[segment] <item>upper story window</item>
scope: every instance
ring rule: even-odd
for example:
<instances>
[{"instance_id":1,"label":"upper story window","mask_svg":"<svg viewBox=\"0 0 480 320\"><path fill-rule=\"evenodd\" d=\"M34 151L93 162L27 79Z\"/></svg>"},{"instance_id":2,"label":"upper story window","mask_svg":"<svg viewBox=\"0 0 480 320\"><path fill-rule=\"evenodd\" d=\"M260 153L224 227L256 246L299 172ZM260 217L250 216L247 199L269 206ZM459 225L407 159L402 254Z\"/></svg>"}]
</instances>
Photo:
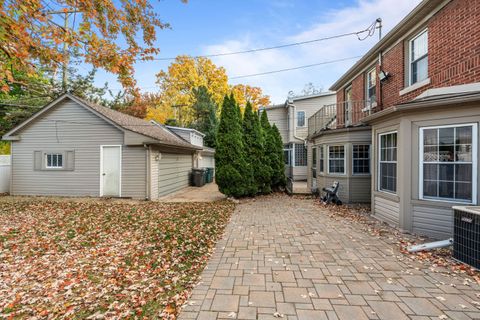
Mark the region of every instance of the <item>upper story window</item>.
<instances>
[{"instance_id":1,"label":"upper story window","mask_svg":"<svg viewBox=\"0 0 480 320\"><path fill-rule=\"evenodd\" d=\"M376 73L376 69L375 67L373 68L367 72L366 79L366 100L372 103L376 102L376 77L377 79Z\"/></svg>"},{"instance_id":2,"label":"upper story window","mask_svg":"<svg viewBox=\"0 0 480 320\"><path fill-rule=\"evenodd\" d=\"M349 125L351 121L352 109L352 85L349 85L345 90L344 94L345 94L344 114L344 122L347 127Z\"/></svg>"},{"instance_id":3,"label":"upper story window","mask_svg":"<svg viewBox=\"0 0 480 320\"><path fill-rule=\"evenodd\" d=\"M424 30L418 35L409 42L409 84L412 85L416 83L424 80L428 78L428 31Z\"/></svg>"},{"instance_id":4,"label":"upper story window","mask_svg":"<svg viewBox=\"0 0 480 320\"><path fill-rule=\"evenodd\" d=\"M305 111L297 111L297 127L305 127L305 120L306 114L305 116Z\"/></svg>"},{"instance_id":5,"label":"upper story window","mask_svg":"<svg viewBox=\"0 0 480 320\"><path fill-rule=\"evenodd\" d=\"M63 154L49 153L47 154L46 155L46 160L45 164L47 169L50 169L63 168Z\"/></svg>"}]
</instances>

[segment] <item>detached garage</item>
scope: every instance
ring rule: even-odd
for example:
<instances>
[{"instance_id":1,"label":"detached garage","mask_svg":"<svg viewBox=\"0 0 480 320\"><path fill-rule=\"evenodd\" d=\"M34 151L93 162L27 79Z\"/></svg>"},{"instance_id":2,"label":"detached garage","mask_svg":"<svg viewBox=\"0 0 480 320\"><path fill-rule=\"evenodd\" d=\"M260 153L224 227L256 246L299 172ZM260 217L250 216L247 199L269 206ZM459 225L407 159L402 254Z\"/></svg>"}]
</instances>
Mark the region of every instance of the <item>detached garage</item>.
<instances>
[{"instance_id":1,"label":"detached garage","mask_svg":"<svg viewBox=\"0 0 480 320\"><path fill-rule=\"evenodd\" d=\"M192 169L195 156L202 148L186 141L164 126L154 122L149 122L100 106L90 103L70 94L64 94L43 108L29 119L6 134L2 139L12 141L11 181L10 195L84 196L101 197L121 197L145 199L155 199L188 186L189 174Z\"/></svg>"}]
</instances>

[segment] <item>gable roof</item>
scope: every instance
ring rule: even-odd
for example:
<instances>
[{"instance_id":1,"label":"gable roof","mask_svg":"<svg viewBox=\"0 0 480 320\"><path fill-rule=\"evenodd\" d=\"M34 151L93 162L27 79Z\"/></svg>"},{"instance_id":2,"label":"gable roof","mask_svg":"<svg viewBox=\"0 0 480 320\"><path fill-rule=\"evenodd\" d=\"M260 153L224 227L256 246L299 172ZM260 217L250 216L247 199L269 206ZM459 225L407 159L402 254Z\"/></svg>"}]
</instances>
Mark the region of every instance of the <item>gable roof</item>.
<instances>
[{"instance_id":1,"label":"gable roof","mask_svg":"<svg viewBox=\"0 0 480 320\"><path fill-rule=\"evenodd\" d=\"M182 139L162 125L156 124L116 111L87 101L69 93L65 93L44 107L28 119L8 132L4 137L7 139L46 112L57 105L65 99L69 99L77 103L121 130L134 132L158 141L159 144L190 149L202 149L189 143Z\"/></svg>"}]
</instances>

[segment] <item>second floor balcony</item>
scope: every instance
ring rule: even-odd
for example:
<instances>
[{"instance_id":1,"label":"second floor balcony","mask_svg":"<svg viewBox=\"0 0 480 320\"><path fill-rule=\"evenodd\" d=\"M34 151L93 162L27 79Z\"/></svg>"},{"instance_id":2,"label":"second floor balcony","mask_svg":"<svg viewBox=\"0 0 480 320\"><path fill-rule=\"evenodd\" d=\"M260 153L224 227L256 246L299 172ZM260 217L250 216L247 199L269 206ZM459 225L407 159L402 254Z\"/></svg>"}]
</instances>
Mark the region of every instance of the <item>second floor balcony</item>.
<instances>
[{"instance_id":1,"label":"second floor balcony","mask_svg":"<svg viewBox=\"0 0 480 320\"><path fill-rule=\"evenodd\" d=\"M366 101L347 101L324 106L308 119L308 135L311 136L326 130L330 130L358 126L362 125L362 119L371 114L376 106L376 102Z\"/></svg>"}]
</instances>

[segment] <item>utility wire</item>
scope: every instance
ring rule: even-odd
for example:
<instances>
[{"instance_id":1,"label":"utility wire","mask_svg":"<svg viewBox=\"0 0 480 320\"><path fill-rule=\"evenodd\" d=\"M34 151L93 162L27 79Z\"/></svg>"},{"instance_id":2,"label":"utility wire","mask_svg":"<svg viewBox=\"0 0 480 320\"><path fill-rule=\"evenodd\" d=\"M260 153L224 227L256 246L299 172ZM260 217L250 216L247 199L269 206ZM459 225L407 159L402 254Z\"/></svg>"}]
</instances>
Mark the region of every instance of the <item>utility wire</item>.
<instances>
[{"instance_id":1,"label":"utility wire","mask_svg":"<svg viewBox=\"0 0 480 320\"><path fill-rule=\"evenodd\" d=\"M193 58L208 58L226 56L259 52L264 51L304 45L313 43L345 37L355 35L359 41L364 41L365 39L374 35L377 24L377 19L372 24L365 29L360 31L345 33L327 37L304 41L291 43L287 44L246 50L222 53L218 53L205 55L193 56ZM164 61L175 60L177 57L167 57L163 58L154 58L146 61ZM366 35L362 37L363 33L367 33Z\"/></svg>"},{"instance_id":2,"label":"utility wire","mask_svg":"<svg viewBox=\"0 0 480 320\"><path fill-rule=\"evenodd\" d=\"M357 59L363 56L360 55L358 56L357 56L346 58L339 59L328 61L312 64L295 67L283 69L276 70L265 72L253 74L243 75L239 76L229 77L229 79L238 79L252 77L266 75L283 72L295 70L308 68L323 65L329 64L346 61L356 59Z\"/></svg>"}]
</instances>

